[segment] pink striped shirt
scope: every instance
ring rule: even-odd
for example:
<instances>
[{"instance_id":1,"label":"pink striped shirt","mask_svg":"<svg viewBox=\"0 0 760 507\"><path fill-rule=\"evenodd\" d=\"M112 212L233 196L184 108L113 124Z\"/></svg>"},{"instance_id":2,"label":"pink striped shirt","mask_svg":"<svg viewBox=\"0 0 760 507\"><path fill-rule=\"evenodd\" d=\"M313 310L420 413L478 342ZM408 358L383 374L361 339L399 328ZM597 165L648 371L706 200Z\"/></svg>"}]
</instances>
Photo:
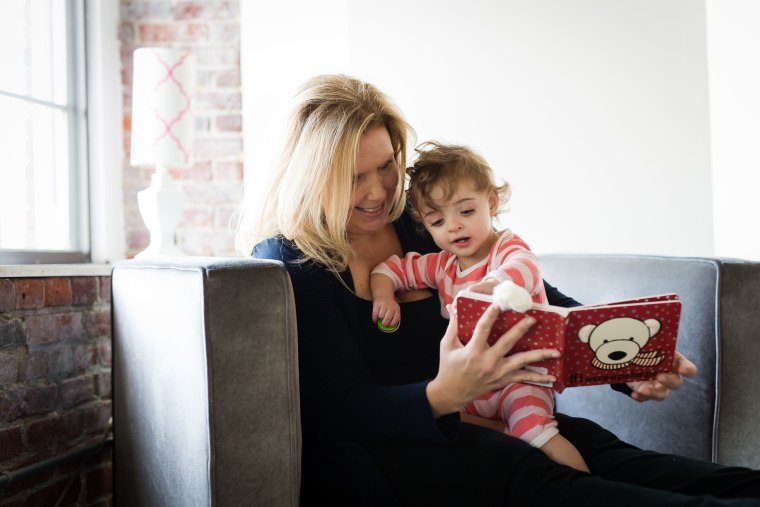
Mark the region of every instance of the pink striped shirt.
<instances>
[{"instance_id":1,"label":"pink striped shirt","mask_svg":"<svg viewBox=\"0 0 760 507\"><path fill-rule=\"evenodd\" d=\"M510 230L506 229L492 247L487 257L465 271L460 271L456 255L446 251L428 254L410 252L402 258L394 255L373 269L372 273L382 273L394 281L394 291L433 288L438 290L441 303L441 313L446 318L450 318L445 306L451 303L458 292L486 278L495 278L501 281L510 280L529 291L535 303L547 303L547 298L535 255L530 250L527 244Z\"/></svg>"}]
</instances>

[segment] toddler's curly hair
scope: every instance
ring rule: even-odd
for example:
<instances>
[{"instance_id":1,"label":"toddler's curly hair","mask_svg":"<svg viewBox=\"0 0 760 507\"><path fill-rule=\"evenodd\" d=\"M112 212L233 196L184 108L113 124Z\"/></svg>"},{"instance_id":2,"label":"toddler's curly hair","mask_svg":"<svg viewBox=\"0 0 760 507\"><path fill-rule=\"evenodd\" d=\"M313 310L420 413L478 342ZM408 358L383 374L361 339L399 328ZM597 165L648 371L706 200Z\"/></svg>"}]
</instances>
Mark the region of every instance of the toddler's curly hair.
<instances>
[{"instance_id":1,"label":"toddler's curly hair","mask_svg":"<svg viewBox=\"0 0 760 507\"><path fill-rule=\"evenodd\" d=\"M419 145L415 150L418 155L414 165L406 169L409 181L407 196L413 218L422 223L422 209L439 209L431 197L432 190L440 186L444 192L444 200L450 200L460 183L468 180L473 183L477 192L486 192L493 189L497 193L499 201L497 213L504 212L511 193L510 183L505 182L499 186L495 183L492 169L483 157L470 148L465 146L444 144L436 141L428 141Z\"/></svg>"}]
</instances>

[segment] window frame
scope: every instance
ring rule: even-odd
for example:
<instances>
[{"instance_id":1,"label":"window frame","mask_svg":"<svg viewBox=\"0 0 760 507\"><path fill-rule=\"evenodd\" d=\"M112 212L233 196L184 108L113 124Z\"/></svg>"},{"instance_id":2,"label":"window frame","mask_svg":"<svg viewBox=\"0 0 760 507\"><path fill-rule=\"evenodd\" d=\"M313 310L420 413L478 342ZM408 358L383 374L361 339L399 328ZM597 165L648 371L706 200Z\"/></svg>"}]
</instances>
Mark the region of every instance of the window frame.
<instances>
[{"instance_id":1,"label":"window frame","mask_svg":"<svg viewBox=\"0 0 760 507\"><path fill-rule=\"evenodd\" d=\"M69 173L69 202L70 250L22 249L8 249L0 248L0 264L52 264L85 263L91 261L91 243L89 186L88 125L88 83L87 64L88 58L87 23L85 0L66 0L65 8L66 16L67 62L67 109L69 157L68 165ZM3 95L47 107L61 109L60 105L39 100L31 97L0 91Z\"/></svg>"}]
</instances>

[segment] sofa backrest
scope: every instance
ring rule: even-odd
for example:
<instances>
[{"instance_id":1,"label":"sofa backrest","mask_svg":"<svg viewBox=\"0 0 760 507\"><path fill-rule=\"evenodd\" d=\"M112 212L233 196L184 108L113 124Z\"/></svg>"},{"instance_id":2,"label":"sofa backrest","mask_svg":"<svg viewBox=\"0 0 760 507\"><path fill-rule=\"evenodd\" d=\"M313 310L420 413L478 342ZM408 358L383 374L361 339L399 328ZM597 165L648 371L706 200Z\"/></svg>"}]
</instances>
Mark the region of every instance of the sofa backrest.
<instances>
[{"instance_id":1,"label":"sofa backrest","mask_svg":"<svg viewBox=\"0 0 760 507\"><path fill-rule=\"evenodd\" d=\"M641 296L676 292L683 303L677 349L697 365L699 372L696 378L690 379L665 402L638 403L605 386L570 388L558 396L557 410L566 414L586 417L599 423L623 439L639 447L734 465L760 467L760 435L756 419L760 411L760 263L729 259L665 257L634 255L543 255L538 258L543 277L566 294L585 304L595 304Z\"/></svg>"},{"instance_id":2,"label":"sofa backrest","mask_svg":"<svg viewBox=\"0 0 760 507\"><path fill-rule=\"evenodd\" d=\"M266 260L187 257L124 262L114 267L112 277L113 324L114 468L114 499L118 506L298 505L300 476L300 427L298 391L296 329L292 290L289 277L281 263Z\"/></svg>"}]
</instances>

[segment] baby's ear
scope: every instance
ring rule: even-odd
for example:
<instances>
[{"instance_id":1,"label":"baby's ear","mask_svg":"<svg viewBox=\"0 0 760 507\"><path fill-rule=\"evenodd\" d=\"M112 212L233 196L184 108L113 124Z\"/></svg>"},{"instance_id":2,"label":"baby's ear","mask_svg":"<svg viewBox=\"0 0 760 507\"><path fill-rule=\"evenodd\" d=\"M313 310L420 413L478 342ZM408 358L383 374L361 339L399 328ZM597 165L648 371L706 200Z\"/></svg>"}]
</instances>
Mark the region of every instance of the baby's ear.
<instances>
[{"instance_id":1,"label":"baby's ear","mask_svg":"<svg viewBox=\"0 0 760 507\"><path fill-rule=\"evenodd\" d=\"M497 212L499 203L499 199L498 194L495 189L492 188L489 192L489 209L492 216L495 216Z\"/></svg>"}]
</instances>

